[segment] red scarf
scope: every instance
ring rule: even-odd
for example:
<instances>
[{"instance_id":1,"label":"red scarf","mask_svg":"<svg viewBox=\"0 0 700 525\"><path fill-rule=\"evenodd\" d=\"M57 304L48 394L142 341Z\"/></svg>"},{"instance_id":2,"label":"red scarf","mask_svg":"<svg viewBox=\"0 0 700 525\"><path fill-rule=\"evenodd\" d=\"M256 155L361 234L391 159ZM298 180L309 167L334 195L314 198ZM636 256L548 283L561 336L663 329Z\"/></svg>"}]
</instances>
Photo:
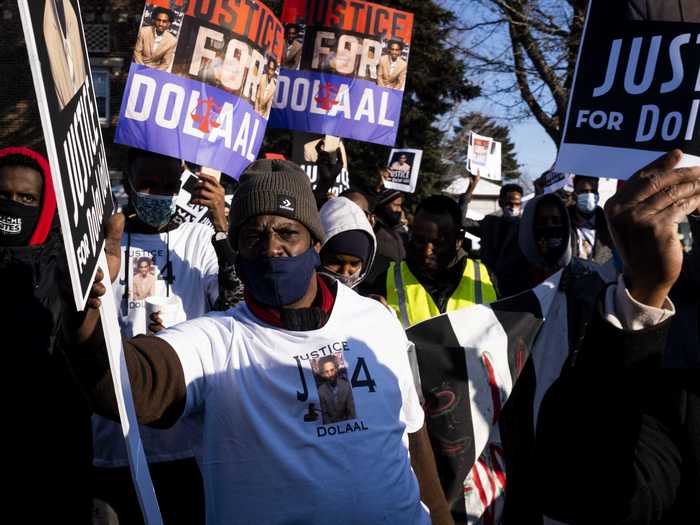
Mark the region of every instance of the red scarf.
<instances>
[{"instance_id":1,"label":"red scarf","mask_svg":"<svg viewBox=\"0 0 700 525\"><path fill-rule=\"evenodd\" d=\"M280 309L263 305L255 301L246 289L244 295L246 304L253 314L260 320L270 325L277 327L282 327ZM335 298L332 292L321 276L317 275L318 290L312 306L320 308L329 316L334 306Z\"/></svg>"}]
</instances>

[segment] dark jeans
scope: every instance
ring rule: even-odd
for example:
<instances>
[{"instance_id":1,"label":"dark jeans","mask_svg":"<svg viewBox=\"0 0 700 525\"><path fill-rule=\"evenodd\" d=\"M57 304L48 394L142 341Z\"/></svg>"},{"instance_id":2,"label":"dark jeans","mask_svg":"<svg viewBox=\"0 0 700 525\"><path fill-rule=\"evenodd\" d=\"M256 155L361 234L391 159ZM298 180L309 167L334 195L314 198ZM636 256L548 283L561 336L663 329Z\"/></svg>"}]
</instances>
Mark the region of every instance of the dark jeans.
<instances>
[{"instance_id":1,"label":"dark jeans","mask_svg":"<svg viewBox=\"0 0 700 525\"><path fill-rule=\"evenodd\" d=\"M148 464L163 519L164 525L197 525L204 524L204 505L203 482L199 468L194 457L182 460ZM93 496L111 508L117 516L119 525L140 525L144 522L128 467L114 468L103 468L93 467L94 485ZM98 505L100 512L104 518L104 505ZM106 519L96 518L96 523L104 524ZM112 524L115 518L111 517L106 522Z\"/></svg>"}]
</instances>

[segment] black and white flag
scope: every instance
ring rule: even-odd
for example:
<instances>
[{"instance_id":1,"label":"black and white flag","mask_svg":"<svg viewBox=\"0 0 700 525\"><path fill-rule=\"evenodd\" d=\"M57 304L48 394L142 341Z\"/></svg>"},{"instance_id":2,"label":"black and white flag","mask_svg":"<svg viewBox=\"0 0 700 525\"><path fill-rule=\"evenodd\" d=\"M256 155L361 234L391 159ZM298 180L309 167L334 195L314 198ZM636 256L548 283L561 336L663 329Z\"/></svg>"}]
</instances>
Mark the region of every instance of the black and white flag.
<instances>
[{"instance_id":1,"label":"black and white flag","mask_svg":"<svg viewBox=\"0 0 700 525\"><path fill-rule=\"evenodd\" d=\"M534 419L544 393L558 376L568 354L567 309L566 294L559 290L562 270L536 288L488 305L480 305L447 313L411 327L407 332L408 338L415 346L426 413L426 422L435 454L441 482L452 511L464 515L469 523L497 523L502 509L506 485L504 453L497 422L502 409L528 359L532 359L537 378L537 385L532 405Z\"/></svg>"}]
</instances>

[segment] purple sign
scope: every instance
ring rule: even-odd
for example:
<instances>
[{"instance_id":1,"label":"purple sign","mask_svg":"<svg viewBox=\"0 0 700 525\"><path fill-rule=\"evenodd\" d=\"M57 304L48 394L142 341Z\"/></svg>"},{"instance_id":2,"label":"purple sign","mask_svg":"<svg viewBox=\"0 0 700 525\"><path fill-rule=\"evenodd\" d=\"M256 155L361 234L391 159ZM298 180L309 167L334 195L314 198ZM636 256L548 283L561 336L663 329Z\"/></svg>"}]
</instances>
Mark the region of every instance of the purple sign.
<instances>
[{"instance_id":1,"label":"purple sign","mask_svg":"<svg viewBox=\"0 0 700 525\"><path fill-rule=\"evenodd\" d=\"M167 2L147 0L138 34L123 100L115 140L119 143L159 153L194 163L238 178L247 165L255 160L263 139L277 84L277 77L284 43L282 24L262 1L252 0L229 6L226 17L204 8L196 0L182 0Z\"/></svg>"},{"instance_id":2,"label":"purple sign","mask_svg":"<svg viewBox=\"0 0 700 525\"><path fill-rule=\"evenodd\" d=\"M408 76L408 66L413 26L413 14L362 0L343 2L332 0L285 0L282 13L284 32L281 68L270 118L270 126L353 139L391 146L395 144L404 90Z\"/></svg>"},{"instance_id":3,"label":"purple sign","mask_svg":"<svg viewBox=\"0 0 700 525\"><path fill-rule=\"evenodd\" d=\"M125 99L122 105L115 142L187 160L200 165L219 170L236 178L248 164L255 159L263 139L266 123L249 103L230 93L193 80L186 79L142 65L132 64L127 82Z\"/></svg>"},{"instance_id":4,"label":"purple sign","mask_svg":"<svg viewBox=\"0 0 700 525\"><path fill-rule=\"evenodd\" d=\"M403 92L395 89L378 87L376 83L366 80L310 71L282 70L278 78L278 87L273 104L269 122L270 127L285 128L342 137L392 146L395 142L402 103Z\"/></svg>"}]
</instances>

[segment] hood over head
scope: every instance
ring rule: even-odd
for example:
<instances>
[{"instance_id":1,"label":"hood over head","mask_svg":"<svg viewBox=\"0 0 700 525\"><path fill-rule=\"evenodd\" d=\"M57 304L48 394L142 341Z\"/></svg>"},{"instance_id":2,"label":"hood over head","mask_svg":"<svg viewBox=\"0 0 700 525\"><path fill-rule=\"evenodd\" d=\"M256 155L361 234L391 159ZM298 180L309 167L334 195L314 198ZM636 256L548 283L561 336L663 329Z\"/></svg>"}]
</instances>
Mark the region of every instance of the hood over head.
<instances>
[{"instance_id":1,"label":"hood over head","mask_svg":"<svg viewBox=\"0 0 700 525\"><path fill-rule=\"evenodd\" d=\"M37 152L25 147L8 147L0 149L0 159L10 156L21 156L31 160L40 167L40 173L43 179L43 185L39 216L33 233L29 241L29 246L35 246L43 244L47 239L54 222L56 215L56 200L50 167L47 159Z\"/></svg>"},{"instance_id":2,"label":"hood over head","mask_svg":"<svg viewBox=\"0 0 700 525\"><path fill-rule=\"evenodd\" d=\"M364 265L356 285L364 279L372 265L376 252L376 238L372 228L363 210L352 201L344 197L338 197L327 202L323 205L320 211L321 221L325 234L326 239L322 246L321 253L331 239L342 233L354 230L359 231L367 235L370 240L370 253L365 265Z\"/></svg>"},{"instance_id":3,"label":"hood over head","mask_svg":"<svg viewBox=\"0 0 700 525\"><path fill-rule=\"evenodd\" d=\"M559 257L556 263L554 263L557 268L562 268L569 264L572 258L571 237L571 227L569 215L564 202L555 194L546 194L535 197L528 202L523 211L519 228L519 245L523 254L531 264L540 268L551 268L552 264L546 261L544 257L540 252L534 232L536 211L542 203L549 203L557 206L560 210L563 220L563 228L564 237L563 248Z\"/></svg>"}]
</instances>

